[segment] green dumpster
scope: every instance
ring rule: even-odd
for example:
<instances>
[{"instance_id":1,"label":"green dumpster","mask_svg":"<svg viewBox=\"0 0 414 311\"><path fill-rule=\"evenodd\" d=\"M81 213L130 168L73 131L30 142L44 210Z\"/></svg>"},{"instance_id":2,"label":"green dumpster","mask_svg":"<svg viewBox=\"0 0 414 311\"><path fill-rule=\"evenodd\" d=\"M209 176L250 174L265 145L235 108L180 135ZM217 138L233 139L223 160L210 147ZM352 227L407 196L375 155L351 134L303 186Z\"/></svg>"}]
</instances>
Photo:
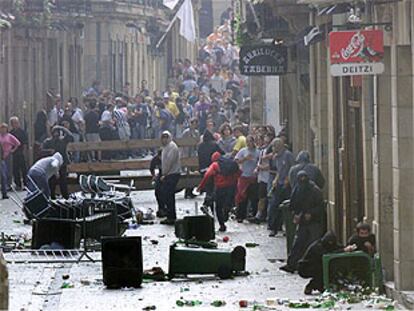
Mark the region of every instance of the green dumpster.
<instances>
[{"instance_id":1,"label":"green dumpster","mask_svg":"<svg viewBox=\"0 0 414 311\"><path fill-rule=\"evenodd\" d=\"M373 278L373 285L374 287L379 289L380 293L383 293L385 289L384 288L383 276L382 265L381 259L378 253L374 255L373 261L374 261L373 265L374 269Z\"/></svg>"},{"instance_id":2,"label":"green dumpster","mask_svg":"<svg viewBox=\"0 0 414 311\"><path fill-rule=\"evenodd\" d=\"M175 233L176 237L182 239L186 241L191 240L207 242L215 239L214 219L208 215L202 215L198 216L187 216L180 220L177 220L175 224Z\"/></svg>"},{"instance_id":3,"label":"green dumpster","mask_svg":"<svg viewBox=\"0 0 414 311\"><path fill-rule=\"evenodd\" d=\"M170 279L171 279L178 275L186 276L192 274L214 274L223 279L229 278L236 272L241 272L245 270L245 263L246 251L244 247L238 246L233 249L208 249L200 247L191 247L179 246L175 244L170 246L169 263L169 270L168 274Z\"/></svg>"},{"instance_id":4,"label":"green dumpster","mask_svg":"<svg viewBox=\"0 0 414 311\"><path fill-rule=\"evenodd\" d=\"M357 252L343 253L327 254L323 256L323 280L325 289L331 289L337 280L336 279L339 273L344 276L352 274L354 277L358 278L364 286L375 288L379 288L381 292L383 286L381 260L377 253L373 258L364 252L360 251L355 251Z\"/></svg>"}]
</instances>

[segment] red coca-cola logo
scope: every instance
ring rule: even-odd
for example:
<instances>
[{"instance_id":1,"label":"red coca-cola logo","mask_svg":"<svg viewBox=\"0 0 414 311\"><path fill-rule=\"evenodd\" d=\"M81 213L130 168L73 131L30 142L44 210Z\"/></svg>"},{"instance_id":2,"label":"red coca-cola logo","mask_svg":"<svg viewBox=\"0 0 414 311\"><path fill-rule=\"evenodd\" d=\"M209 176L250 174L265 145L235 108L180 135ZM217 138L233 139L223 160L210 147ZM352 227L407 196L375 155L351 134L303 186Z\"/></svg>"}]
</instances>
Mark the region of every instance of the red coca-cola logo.
<instances>
[{"instance_id":1,"label":"red coca-cola logo","mask_svg":"<svg viewBox=\"0 0 414 311\"><path fill-rule=\"evenodd\" d=\"M383 32L380 30L359 30L355 31L335 31L330 33L329 46L330 44L330 54L331 64L351 63L377 62L382 60L384 52L383 37Z\"/></svg>"},{"instance_id":2,"label":"red coca-cola logo","mask_svg":"<svg viewBox=\"0 0 414 311\"><path fill-rule=\"evenodd\" d=\"M352 57L358 56L364 48L365 36L359 32L356 32L352 37L349 43L346 48L342 48L341 50L341 54L342 58L346 60Z\"/></svg>"}]
</instances>

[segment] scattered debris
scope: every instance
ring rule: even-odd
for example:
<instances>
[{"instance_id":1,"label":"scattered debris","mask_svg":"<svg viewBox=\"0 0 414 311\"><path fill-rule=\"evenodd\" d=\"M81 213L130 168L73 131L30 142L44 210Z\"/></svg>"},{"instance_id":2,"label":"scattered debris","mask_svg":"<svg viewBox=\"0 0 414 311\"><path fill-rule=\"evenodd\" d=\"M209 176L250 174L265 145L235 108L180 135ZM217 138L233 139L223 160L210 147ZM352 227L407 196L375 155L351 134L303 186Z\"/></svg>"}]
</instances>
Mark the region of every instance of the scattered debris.
<instances>
[{"instance_id":1,"label":"scattered debris","mask_svg":"<svg viewBox=\"0 0 414 311\"><path fill-rule=\"evenodd\" d=\"M223 238L223 242L227 243L227 241L228 243L230 239L229 236L224 236Z\"/></svg>"},{"instance_id":2,"label":"scattered debris","mask_svg":"<svg viewBox=\"0 0 414 311\"><path fill-rule=\"evenodd\" d=\"M159 241L157 240L150 240L151 244L156 245L160 244L159 243Z\"/></svg>"},{"instance_id":3,"label":"scattered debris","mask_svg":"<svg viewBox=\"0 0 414 311\"><path fill-rule=\"evenodd\" d=\"M143 310L148 311L152 310L156 310L156 306L154 305L150 305L152 306L147 306L142 309Z\"/></svg>"},{"instance_id":4,"label":"scattered debris","mask_svg":"<svg viewBox=\"0 0 414 311\"><path fill-rule=\"evenodd\" d=\"M279 299L277 302L279 305L294 309L336 309L347 305L362 304L367 308L372 308L376 310L385 310L390 311L394 310L396 306L396 302L382 295L378 295L378 290L370 291L366 289L361 290L332 292L330 291L326 291L316 298L300 300ZM276 305L276 301L274 299L266 299L266 305L270 307ZM351 305L348 309L352 308Z\"/></svg>"},{"instance_id":5,"label":"scattered debris","mask_svg":"<svg viewBox=\"0 0 414 311\"><path fill-rule=\"evenodd\" d=\"M254 248L260 246L260 244L249 242L247 243L245 243L245 247L248 248Z\"/></svg>"},{"instance_id":6,"label":"scattered debris","mask_svg":"<svg viewBox=\"0 0 414 311\"><path fill-rule=\"evenodd\" d=\"M71 276L67 274L63 274L65 275L62 275L62 279L64 280L68 280L70 277Z\"/></svg>"},{"instance_id":7,"label":"scattered debris","mask_svg":"<svg viewBox=\"0 0 414 311\"><path fill-rule=\"evenodd\" d=\"M180 288L180 292L182 293L183 292L188 292L191 290L188 288L182 288L184 287Z\"/></svg>"},{"instance_id":8,"label":"scattered debris","mask_svg":"<svg viewBox=\"0 0 414 311\"><path fill-rule=\"evenodd\" d=\"M154 267L148 270L144 270L143 277L144 280L163 281L167 280L166 279L166 275L162 268L160 267Z\"/></svg>"},{"instance_id":9,"label":"scattered debris","mask_svg":"<svg viewBox=\"0 0 414 311\"><path fill-rule=\"evenodd\" d=\"M74 288L74 285L72 283L68 282L63 282L61 286L62 289Z\"/></svg>"},{"instance_id":10,"label":"scattered debris","mask_svg":"<svg viewBox=\"0 0 414 311\"><path fill-rule=\"evenodd\" d=\"M81 278L80 283L85 286L89 286L91 283L91 281L86 279L82 279Z\"/></svg>"},{"instance_id":11,"label":"scattered debris","mask_svg":"<svg viewBox=\"0 0 414 311\"><path fill-rule=\"evenodd\" d=\"M223 300L217 300L213 301L210 305L216 307L222 307L226 305L226 302Z\"/></svg>"},{"instance_id":12,"label":"scattered debris","mask_svg":"<svg viewBox=\"0 0 414 311\"><path fill-rule=\"evenodd\" d=\"M240 300L239 303L239 307L242 308L247 308L248 306L248 301L246 300Z\"/></svg>"},{"instance_id":13,"label":"scattered debris","mask_svg":"<svg viewBox=\"0 0 414 311\"><path fill-rule=\"evenodd\" d=\"M133 230L135 230L139 228L139 225L135 223L131 223L128 225L128 229Z\"/></svg>"},{"instance_id":14,"label":"scattered debris","mask_svg":"<svg viewBox=\"0 0 414 311\"><path fill-rule=\"evenodd\" d=\"M190 307L198 306L202 305L202 302L198 300L185 300L181 299L176 301L176 305L180 307L185 307L183 306Z\"/></svg>"}]
</instances>

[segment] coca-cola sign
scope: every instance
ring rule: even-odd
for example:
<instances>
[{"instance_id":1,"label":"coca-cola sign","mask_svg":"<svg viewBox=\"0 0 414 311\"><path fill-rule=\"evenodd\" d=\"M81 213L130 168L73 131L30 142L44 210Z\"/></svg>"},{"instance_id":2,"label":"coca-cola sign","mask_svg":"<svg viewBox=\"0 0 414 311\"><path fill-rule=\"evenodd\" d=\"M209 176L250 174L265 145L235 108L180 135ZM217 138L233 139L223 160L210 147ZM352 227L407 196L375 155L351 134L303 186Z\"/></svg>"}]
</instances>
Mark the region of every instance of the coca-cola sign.
<instances>
[{"instance_id":1,"label":"coca-cola sign","mask_svg":"<svg viewBox=\"0 0 414 311\"><path fill-rule=\"evenodd\" d=\"M330 41L330 51L331 73L335 76L360 75L381 74L384 70L384 66L382 62L384 53L383 36L383 32L380 30L357 30L355 31L347 31L331 32L329 37Z\"/></svg>"}]
</instances>

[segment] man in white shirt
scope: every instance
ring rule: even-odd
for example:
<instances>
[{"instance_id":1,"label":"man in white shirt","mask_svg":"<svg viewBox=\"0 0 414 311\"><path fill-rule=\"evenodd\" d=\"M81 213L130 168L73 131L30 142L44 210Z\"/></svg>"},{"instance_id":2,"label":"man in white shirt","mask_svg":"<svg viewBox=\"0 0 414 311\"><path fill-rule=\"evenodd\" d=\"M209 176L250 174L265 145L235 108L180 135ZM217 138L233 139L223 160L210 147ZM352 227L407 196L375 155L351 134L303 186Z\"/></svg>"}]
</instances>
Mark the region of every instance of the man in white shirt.
<instances>
[{"instance_id":1,"label":"man in white shirt","mask_svg":"<svg viewBox=\"0 0 414 311\"><path fill-rule=\"evenodd\" d=\"M225 79L221 76L219 68L216 68L214 73L210 79L211 87L211 88L216 90L217 92L221 94L225 91L226 87L226 83Z\"/></svg>"},{"instance_id":2,"label":"man in white shirt","mask_svg":"<svg viewBox=\"0 0 414 311\"><path fill-rule=\"evenodd\" d=\"M52 126L57 125L62 117L63 117L64 111L62 107L61 98L59 94L58 96L57 94L54 108L49 112L48 116L49 124Z\"/></svg>"}]
</instances>

